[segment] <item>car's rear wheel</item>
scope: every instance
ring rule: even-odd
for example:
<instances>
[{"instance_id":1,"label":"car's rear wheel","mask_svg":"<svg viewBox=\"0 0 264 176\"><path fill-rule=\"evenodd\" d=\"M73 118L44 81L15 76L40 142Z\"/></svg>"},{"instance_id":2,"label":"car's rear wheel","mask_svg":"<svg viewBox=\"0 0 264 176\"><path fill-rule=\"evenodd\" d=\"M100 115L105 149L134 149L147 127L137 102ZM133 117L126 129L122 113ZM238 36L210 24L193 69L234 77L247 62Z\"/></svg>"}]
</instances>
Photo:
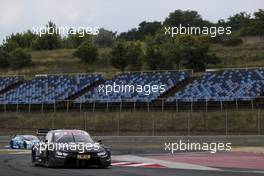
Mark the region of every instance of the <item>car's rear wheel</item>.
<instances>
[{"instance_id":1,"label":"car's rear wheel","mask_svg":"<svg viewBox=\"0 0 264 176\"><path fill-rule=\"evenodd\" d=\"M24 140L23 145L24 149L27 149L27 144Z\"/></svg>"},{"instance_id":2,"label":"car's rear wheel","mask_svg":"<svg viewBox=\"0 0 264 176\"><path fill-rule=\"evenodd\" d=\"M13 149L14 149L14 144L12 140L10 143L10 148Z\"/></svg>"}]
</instances>

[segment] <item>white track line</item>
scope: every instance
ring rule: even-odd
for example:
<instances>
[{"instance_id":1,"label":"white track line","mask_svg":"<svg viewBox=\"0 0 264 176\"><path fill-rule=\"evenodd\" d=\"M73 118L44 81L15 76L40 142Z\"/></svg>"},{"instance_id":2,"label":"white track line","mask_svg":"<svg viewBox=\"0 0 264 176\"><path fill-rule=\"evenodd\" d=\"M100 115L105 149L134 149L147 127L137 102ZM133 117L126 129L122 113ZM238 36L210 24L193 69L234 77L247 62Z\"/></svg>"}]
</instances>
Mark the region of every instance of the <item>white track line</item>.
<instances>
[{"instance_id":1,"label":"white track line","mask_svg":"<svg viewBox=\"0 0 264 176\"><path fill-rule=\"evenodd\" d=\"M153 163L137 163L139 164L135 164L123 165L125 166L134 167L147 166L153 165Z\"/></svg>"},{"instance_id":2,"label":"white track line","mask_svg":"<svg viewBox=\"0 0 264 176\"><path fill-rule=\"evenodd\" d=\"M123 162L146 163L153 163L158 164L165 167L170 168L182 169L195 170L209 170L216 171L220 170L220 169L203 166L191 164L180 162L165 161L163 160L153 159L145 157L141 157L132 155L115 155L117 156L112 156L112 160L117 161Z\"/></svg>"},{"instance_id":3,"label":"white track line","mask_svg":"<svg viewBox=\"0 0 264 176\"><path fill-rule=\"evenodd\" d=\"M149 166L158 165L160 164L148 163L142 163L128 162L116 162L112 163L112 166L119 166L130 167L134 167Z\"/></svg>"},{"instance_id":4,"label":"white track line","mask_svg":"<svg viewBox=\"0 0 264 176\"><path fill-rule=\"evenodd\" d=\"M130 162L115 162L110 165L114 166L119 165L124 165L132 163Z\"/></svg>"}]
</instances>

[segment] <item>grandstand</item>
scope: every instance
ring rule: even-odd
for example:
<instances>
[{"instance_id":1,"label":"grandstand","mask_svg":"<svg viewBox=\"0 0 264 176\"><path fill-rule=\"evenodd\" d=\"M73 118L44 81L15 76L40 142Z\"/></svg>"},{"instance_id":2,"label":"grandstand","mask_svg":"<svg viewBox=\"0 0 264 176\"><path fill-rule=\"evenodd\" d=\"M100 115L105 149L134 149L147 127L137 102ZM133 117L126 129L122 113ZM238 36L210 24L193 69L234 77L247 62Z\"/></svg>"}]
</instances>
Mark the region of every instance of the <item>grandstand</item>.
<instances>
[{"instance_id":1,"label":"grandstand","mask_svg":"<svg viewBox=\"0 0 264 176\"><path fill-rule=\"evenodd\" d=\"M38 76L29 81L25 82L14 89L12 89L4 93L0 101L1 104L52 104L58 101L65 100L71 96L80 92L86 88L90 86L101 79L101 75L97 74L85 74L81 75L48 75Z\"/></svg>"},{"instance_id":2,"label":"grandstand","mask_svg":"<svg viewBox=\"0 0 264 176\"><path fill-rule=\"evenodd\" d=\"M188 70L176 71L161 71L129 72L119 73L109 80L104 80L102 74L86 74L64 75L44 75L36 76L31 80L25 81L23 76L4 76L0 78L0 109L7 106L15 106L18 110L18 106L31 105L40 106L47 105L53 108L60 107L69 109L69 108L82 110L82 106L94 107L105 107L112 104L118 105L122 103L125 106L135 108L135 106L150 107L175 107L176 102L180 104L198 103L211 102L221 103L236 101L243 102L254 101L264 93L264 68L253 68L251 69L231 69L207 71L198 77L193 75L192 71ZM107 94L100 92L100 86L113 85L113 83L120 85L165 85L165 92L150 92L148 95L143 92L110 92Z\"/></svg>"},{"instance_id":3,"label":"grandstand","mask_svg":"<svg viewBox=\"0 0 264 176\"><path fill-rule=\"evenodd\" d=\"M1 76L0 79L0 94L6 90L11 87L13 87L18 84L24 81L24 76Z\"/></svg>"},{"instance_id":4,"label":"grandstand","mask_svg":"<svg viewBox=\"0 0 264 176\"><path fill-rule=\"evenodd\" d=\"M152 85L165 85L165 92L172 88L185 79L191 75L190 71L168 71L166 72L141 72L123 73L119 74L114 78L105 82L104 86L108 85L112 85L115 83L119 85L139 85L143 87L146 85L154 86ZM94 101L102 103L110 102L151 102L158 98L162 93L158 92L150 92L150 94L146 94L145 92L116 92L112 91L107 96L105 92L99 92L99 85L96 88L90 91L75 100L78 103L86 103L86 102L90 103Z\"/></svg>"},{"instance_id":5,"label":"grandstand","mask_svg":"<svg viewBox=\"0 0 264 176\"><path fill-rule=\"evenodd\" d=\"M177 100L179 102L190 102L213 101L246 101L254 99L258 97L263 93L264 89L264 71L263 67L258 69L230 69L221 71L217 71L207 72L199 79L195 80L191 83L184 89L175 93L173 96L169 97L167 101L170 102Z\"/></svg>"},{"instance_id":6,"label":"grandstand","mask_svg":"<svg viewBox=\"0 0 264 176\"><path fill-rule=\"evenodd\" d=\"M250 69L237 69L209 70L203 73L194 73L190 70L170 71L159 71L127 72L119 73L109 79L105 79L104 73L86 74L79 74L37 75L29 80L25 80L23 76L4 76L0 77L1 88L0 97L0 109L2 125L1 129L6 131L15 130L19 132L22 130L29 130L33 131L37 128L78 128L89 129L93 133L99 135L105 134L120 135L197 135L206 134L204 135L218 134L223 135L236 134L263 134L262 129L264 124L261 118L263 115L262 111L264 103L262 97L264 90L264 68L252 68ZM101 86L115 83L118 84L137 85L165 85L165 92L152 92L148 95L138 92L110 92L107 94L98 92ZM18 124L15 128L13 124Z\"/></svg>"}]
</instances>

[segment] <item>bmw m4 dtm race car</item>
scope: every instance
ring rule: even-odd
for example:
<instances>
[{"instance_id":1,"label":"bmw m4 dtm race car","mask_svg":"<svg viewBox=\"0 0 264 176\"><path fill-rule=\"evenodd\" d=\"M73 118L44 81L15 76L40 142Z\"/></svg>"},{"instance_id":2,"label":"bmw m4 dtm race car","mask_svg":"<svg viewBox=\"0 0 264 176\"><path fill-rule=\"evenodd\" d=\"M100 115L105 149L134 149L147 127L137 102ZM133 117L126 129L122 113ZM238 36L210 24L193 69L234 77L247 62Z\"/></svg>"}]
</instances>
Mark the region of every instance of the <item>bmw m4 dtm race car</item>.
<instances>
[{"instance_id":1,"label":"bmw m4 dtm race car","mask_svg":"<svg viewBox=\"0 0 264 176\"><path fill-rule=\"evenodd\" d=\"M106 168L111 165L111 153L110 149L101 143L101 141L95 142L93 140L90 136L86 131L78 130L66 130L52 130L47 133L43 141L32 147L32 154L31 156L33 165L44 165L48 167L59 166L87 166L94 165L102 168Z\"/></svg>"}]
</instances>

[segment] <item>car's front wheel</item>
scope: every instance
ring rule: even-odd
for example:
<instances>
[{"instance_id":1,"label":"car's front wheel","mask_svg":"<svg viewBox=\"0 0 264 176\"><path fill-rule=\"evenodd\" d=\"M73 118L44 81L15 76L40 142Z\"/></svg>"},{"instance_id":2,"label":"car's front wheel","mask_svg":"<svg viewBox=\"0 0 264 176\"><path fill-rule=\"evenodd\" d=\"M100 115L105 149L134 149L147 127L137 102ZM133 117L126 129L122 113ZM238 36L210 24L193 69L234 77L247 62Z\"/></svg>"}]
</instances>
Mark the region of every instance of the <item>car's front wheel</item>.
<instances>
[{"instance_id":1,"label":"car's front wheel","mask_svg":"<svg viewBox=\"0 0 264 176\"><path fill-rule=\"evenodd\" d=\"M36 155L35 151L32 151L31 160L32 165L34 165L35 167L36 163Z\"/></svg>"},{"instance_id":2,"label":"car's front wheel","mask_svg":"<svg viewBox=\"0 0 264 176\"><path fill-rule=\"evenodd\" d=\"M106 163L102 163L97 166L100 168L108 168L111 164L111 162L104 162Z\"/></svg>"},{"instance_id":3,"label":"car's front wheel","mask_svg":"<svg viewBox=\"0 0 264 176\"><path fill-rule=\"evenodd\" d=\"M111 165L98 165L99 168L104 169L109 167Z\"/></svg>"},{"instance_id":4,"label":"car's front wheel","mask_svg":"<svg viewBox=\"0 0 264 176\"><path fill-rule=\"evenodd\" d=\"M52 167L53 167L51 160L51 157L49 153L48 154L46 158L46 162L45 166L49 168Z\"/></svg>"}]
</instances>

